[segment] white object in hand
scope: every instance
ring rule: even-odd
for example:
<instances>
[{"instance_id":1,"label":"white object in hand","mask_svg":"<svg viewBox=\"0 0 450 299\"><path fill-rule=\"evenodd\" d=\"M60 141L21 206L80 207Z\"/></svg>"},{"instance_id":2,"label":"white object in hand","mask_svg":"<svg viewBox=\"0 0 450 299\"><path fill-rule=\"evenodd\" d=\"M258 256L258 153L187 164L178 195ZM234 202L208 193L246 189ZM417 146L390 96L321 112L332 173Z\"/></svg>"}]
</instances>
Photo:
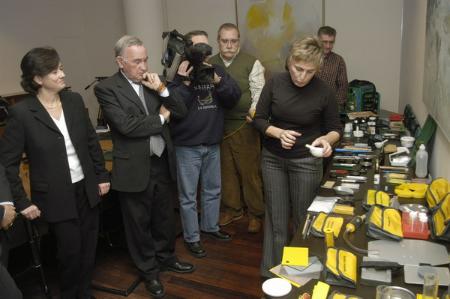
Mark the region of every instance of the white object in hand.
<instances>
[{"instance_id":1,"label":"white object in hand","mask_svg":"<svg viewBox=\"0 0 450 299\"><path fill-rule=\"evenodd\" d=\"M309 148L311 154L316 157L323 157L324 153L324 149L320 147L316 147L309 144L304 145L308 148Z\"/></svg>"},{"instance_id":2,"label":"white object in hand","mask_svg":"<svg viewBox=\"0 0 450 299\"><path fill-rule=\"evenodd\" d=\"M280 297L289 294L292 288L291 284L287 281L281 278L272 278L265 281L262 286L262 289L265 294L272 297Z\"/></svg>"}]
</instances>

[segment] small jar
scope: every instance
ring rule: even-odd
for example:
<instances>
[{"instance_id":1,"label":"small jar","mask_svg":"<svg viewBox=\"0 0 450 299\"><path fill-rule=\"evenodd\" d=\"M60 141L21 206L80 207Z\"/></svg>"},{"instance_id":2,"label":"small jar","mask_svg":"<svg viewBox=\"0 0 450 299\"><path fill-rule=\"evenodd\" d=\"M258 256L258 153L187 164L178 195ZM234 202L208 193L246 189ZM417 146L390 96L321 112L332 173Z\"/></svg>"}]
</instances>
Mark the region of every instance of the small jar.
<instances>
[{"instance_id":1,"label":"small jar","mask_svg":"<svg viewBox=\"0 0 450 299\"><path fill-rule=\"evenodd\" d=\"M367 122L368 128L368 134L371 135L375 135L376 133L376 118L374 117L370 117L368 123Z\"/></svg>"},{"instance_id":2,"label":"small jar","mask_svg":"<svg viewBox=\"0 0 450 299\"><path fill-rule=\"evenodd\" d=\"M366 119L362 118L364 119L361 119L360 124L360 128L362 131L366 133L367 131L367 123Z\"/></svg>"}]
</instances>

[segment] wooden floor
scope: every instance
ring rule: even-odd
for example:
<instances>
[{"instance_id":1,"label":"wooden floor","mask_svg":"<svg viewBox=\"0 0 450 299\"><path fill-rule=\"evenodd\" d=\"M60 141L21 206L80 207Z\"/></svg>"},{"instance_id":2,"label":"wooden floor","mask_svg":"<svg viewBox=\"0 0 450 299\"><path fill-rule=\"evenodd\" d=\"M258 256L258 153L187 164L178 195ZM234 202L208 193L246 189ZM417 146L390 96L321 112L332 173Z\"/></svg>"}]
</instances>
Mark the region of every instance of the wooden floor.
<instances>
[{"instance_id":1,"label":"wooden floor","mask_svg":"<svg viewBox=\"0 0 450 299\"><path fill-rule=\"evenodd\" d=\"M205 298L211 299L218 298L262 298L261 285L262 281L259 274L259 267L261 259L263 233L251 234L247 233L247 217L225 227L226 231L233 235L232 242L223 242L212 239L207 236L202 237L202 242L207 253L206 257L199 259L190 255L184 246L182 237L177 237L176 250L178 258L182 261L192 262L197 270L190 274L181 274L170 272L161 273L160 278L166 290L166 298L194 298L198 299ZM126 289L138 276L126 250L122 248L110 248L103 243L99 247L93 284L119 289ZM25 298L45 298L39 295L40 291L36 273L31 279L29 274L18 280L18 284L23 290ZM107 299L120 298L141 299L150 297L143 283L140 283L134 292L125 297L95 290L93 295L98 299ZM57 293L56 276L56 270L47 267L46 271L49 275L49 282L53 296Z\"/></svg>"}]
</instances>

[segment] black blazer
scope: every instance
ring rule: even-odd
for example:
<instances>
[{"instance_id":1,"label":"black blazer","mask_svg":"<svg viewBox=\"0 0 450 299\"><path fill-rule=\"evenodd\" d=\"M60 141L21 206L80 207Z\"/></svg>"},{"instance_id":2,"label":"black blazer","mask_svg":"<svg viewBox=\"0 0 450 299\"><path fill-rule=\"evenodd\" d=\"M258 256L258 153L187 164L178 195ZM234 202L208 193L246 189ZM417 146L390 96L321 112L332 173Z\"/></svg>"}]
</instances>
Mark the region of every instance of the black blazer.
<instances>
[{"instance_id":1,"label":"black blazer","mask_svg":"<svg viewBox=\"0 0 450 299\"><path fill-rule=\"evenodd\" d=\"M170 97L160 97L156 91L151 90L144 86L144 94L149 115L146 115L142 102L131 85L120 71L112 76L100 82L94 89L105 118L111 129L113 145L113 165L111 181L112 189L124 192L139 192L145 190L148 184L150 176L150 155L149 140L151 135L161 135L165 140L172 180L176 178L176 171L174 150L167 123L162 126L159 114L159 109L162 103L171 113L171 117L181 118L185 116L187 112L186 105L178 98L176 90L170 90Z\"/></svg>"},{"instance_id":2,"label":"black blazer","mask_svg":"<svg viewBox=\"0 0 450 299\"><path fill-rule=\"evenodd\" d=\"M11 107L4 134L0 144L1 161L6 168L6 172L17 209L21 211L32 204L28 199L19 176L19 167L23 153L26 153L29 163L31 199L41 210L43 218L50 222L62 221L78 217L73 186L71 179L64 139L62 134L43 106L35 96L31 95ZM70 137L82 166L88 199L91 207L99 203L98 184L109 181L109 175L104 166L104 160L97 136L90 121L81 96L74 92L62 91L60 95L64 115Z\"/></svg>"},{"instance_id":3,"label":"black blazer","mask_svg":"<svg viewBox=\"0 0 450 299\"><path fill-rule=\"evenodd\" d=\"M10 191L9 184L6 177L5 170L2 164L0 164L0 203L3 202L10 201L8 202L13 202L13 199ZM0 263L1 265L2 247L2 241L3 237L2 236L3 232L1 232L1 227L0 229ZM3 219L4 215L4 207L0 205L0 223Z\"/></svg>"}]
</instances>

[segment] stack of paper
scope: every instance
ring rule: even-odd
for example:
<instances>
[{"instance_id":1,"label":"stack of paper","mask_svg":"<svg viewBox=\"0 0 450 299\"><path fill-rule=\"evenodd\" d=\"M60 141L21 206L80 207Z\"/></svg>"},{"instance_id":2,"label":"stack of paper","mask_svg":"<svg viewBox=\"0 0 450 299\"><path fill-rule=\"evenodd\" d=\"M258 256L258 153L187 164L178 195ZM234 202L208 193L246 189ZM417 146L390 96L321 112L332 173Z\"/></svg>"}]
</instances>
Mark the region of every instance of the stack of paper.
<instances>
[{"instance_id":1,"label":"stack of paper","mask_svg":"<svg viewBox=\"0 0 450 299\"><path fill-rule=\"evenodd\" d=\"M299 287L305 284L312 279L320 279L320 274L323 268L322 264L316 256L308 257L309 248L297 247L285 247L283 252L283 256L282 263L269 270L274 274L291 282L294 286Z\"/></svg>"},{"instance_id":2,"label":"stack of paper","mask_svg":"<svg viewBox=\"0 0 450 299\"><path fill-rule=\"evenodd\" d=\"M317 212L315 213L323 212L328 214L332 211L335 204L338 200L340 198L336 197L330 197L316 196L308 209L308 212Z\"/></svg>"}]
</instances>

